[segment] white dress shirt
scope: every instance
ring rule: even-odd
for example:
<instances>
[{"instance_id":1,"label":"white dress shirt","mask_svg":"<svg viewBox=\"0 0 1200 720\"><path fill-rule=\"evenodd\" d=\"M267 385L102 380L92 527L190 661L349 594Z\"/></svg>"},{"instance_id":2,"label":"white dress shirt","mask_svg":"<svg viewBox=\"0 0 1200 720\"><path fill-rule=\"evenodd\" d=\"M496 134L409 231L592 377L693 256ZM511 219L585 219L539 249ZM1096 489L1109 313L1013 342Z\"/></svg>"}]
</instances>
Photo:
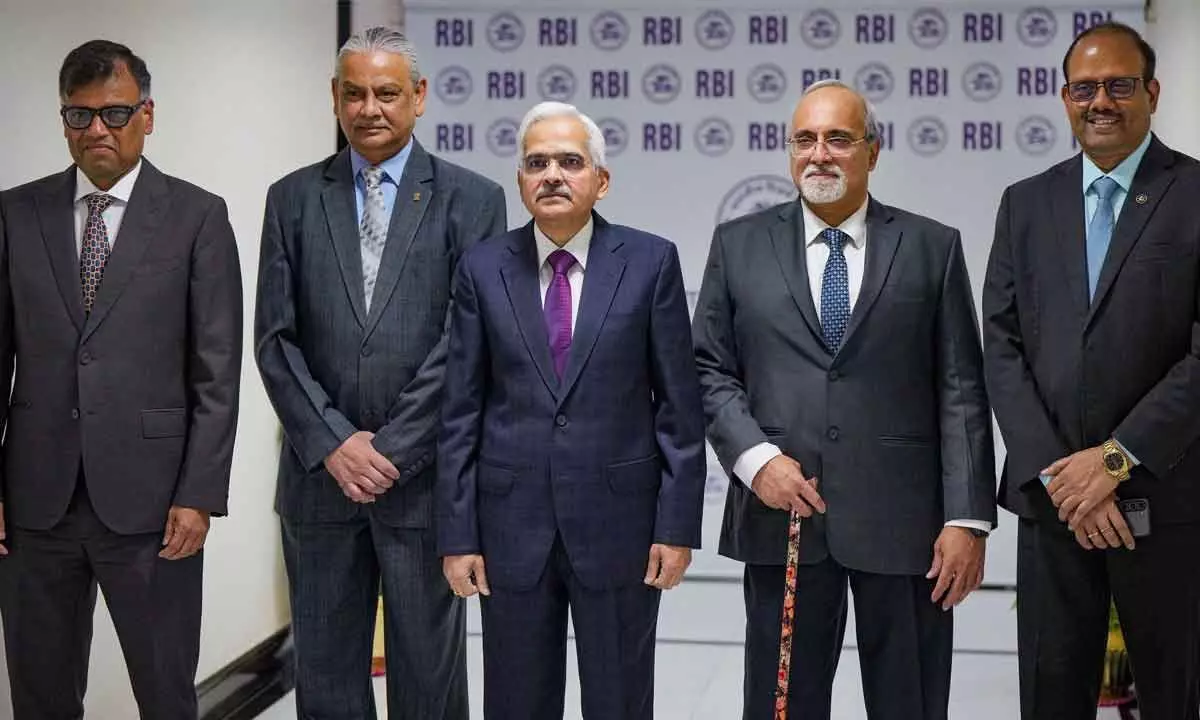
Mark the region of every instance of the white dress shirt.
<instances>
[{"instance_id":1,"label":"white dress shirt","mask_svg":"<svg viewBox=\"0 0 1200 720\"><path fill-rule=\"evenodd\" d=\"M869 199L837 228L849 236L849 243L843 247L848 273L850 307L852 312L859 295L864 275L867 243L866 217ZM830 256L829 245L819 236L821 232L830 227L811 210L806 202L800 201L803 215L809 287L816 308L820 309L824 269ZM734 475L749 487L757 474L769 461L782 453L776 445L764 441L748 449L739 456L733 467ZM975 520L951 520L945 525L979 529L990 533L991 522Z\"/></svg>"},{"instance_id":2,"label":"white dress shirt","mask_svg":"<svg viewBox=\"0 0 1200 720\"><path fill-rule=\"evenodd\" d=\"M577 261L567 272L567 277L570 284L572 302L571 309L571 328L574 332L581 297L581 293L586 267L587 257L594 228L593 221L590 217L585 226L574 236L563 245L562 249L572 254ZM554 275L553 269L548 260L551 253L560 248L544 233L538 228L535 221L534 229L539 267L540 298L544 308L546 294Z\"/></svg>"},{"instance_id":3,"label":"white dress shirt","mask_svg":"<svg viewBox=\"0 0 1200 720\"><path fill-rule=\"evenodd\" d=\"M77 257L81 251L83 234L88 214L87 196L94 193L102 193L111 196L114 200L101 215L105 224L110 252L113 246L134 186L140 172L142 162L140 158L136 165L122 177L108 191L100 191L80 169L76 168L76 187L73 206L75 225L75 234Z\"/></svg>"}]
</instances>

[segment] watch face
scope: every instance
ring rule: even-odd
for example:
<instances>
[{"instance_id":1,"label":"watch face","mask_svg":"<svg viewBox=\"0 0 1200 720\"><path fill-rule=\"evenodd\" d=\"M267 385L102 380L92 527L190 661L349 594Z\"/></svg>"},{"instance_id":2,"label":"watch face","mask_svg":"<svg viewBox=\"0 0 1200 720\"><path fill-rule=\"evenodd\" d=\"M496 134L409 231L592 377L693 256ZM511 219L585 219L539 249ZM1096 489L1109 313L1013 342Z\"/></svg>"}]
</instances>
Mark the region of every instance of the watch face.
<instances>
[{"instance_id":1,"label":"watch face","mask_svg":"<svg viewBox=\"0 0 1200 720\"><path fill-rule=\"evenodd\" d=\"M1119 471L1124 465L1123 459L1119 453L1113 452L1104 454L1104 462L1107 469L1111 471Z\"/></svg>"}]
</instances>

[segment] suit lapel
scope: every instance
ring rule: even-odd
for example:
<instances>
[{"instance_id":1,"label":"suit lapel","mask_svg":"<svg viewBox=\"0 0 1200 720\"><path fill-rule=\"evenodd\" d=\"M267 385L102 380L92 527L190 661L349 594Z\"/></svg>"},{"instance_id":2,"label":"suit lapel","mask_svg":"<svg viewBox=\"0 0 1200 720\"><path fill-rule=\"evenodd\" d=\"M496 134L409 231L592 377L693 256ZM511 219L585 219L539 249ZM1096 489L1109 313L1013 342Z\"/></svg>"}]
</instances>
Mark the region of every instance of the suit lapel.
<instances>
[{"instance_id":1,"label":"suit lapel","mask_svg":"<svg viewBox=\"0 0 1200 720\"><path fill-rule=\"evenodd\" d=\"M82 331L85 321L82 303L78 255L75 243L74 210L75 169L73 165L61 177L51 190L37 198L37 211L41 226L42 236L59 292L69 315L77 330Z\"/></svg>"},{"instance_id":2,"label":"suit lapel","mask_svg":"<svg viewBox=\"0 0 1200 720\"><path fill-rule=\"evenodd\" d=\"M1086 224L1084 214L1084 200L1082 194L1082 161L1077 156L1063 165L1052 181L1050 202L1059 254L1063 262L1063 273L1069 293L1072 308L1080 318L1086 313L1088 302L1088 289L1086 247Z\"/></svg>"},{"instance_id":3,"label":"suit lapel","mask_svg":"<svg viewBox=\"0 0 1200 720\"><path fill-rule=\"evenodd\" d=\"M501 270L501 274L520 334L539 374L551 395L558 396L559 382L553 368L540 294L539 269L532 222L529 222L510 243L509 248L511 254Z\"/></svg>"},{"instance_id":4,"label":"suit lapel","mask_svg":"<svg viewBox=\"0 0 1200 720\"><path fill-rule=\"evenodd\" d=\"M803 318L821 347L825 348L821 326L810 288L806 256L806 245L800 199L780 209L779 221L770 226L769 231L770 239L786 285Z\"/></svg>"},{"instance_id":5,"label":"suit lapel","mask_svg":"<svg viewBox=\"0 0 1200 720\"><path fill-rule=\"evenodd\" d=\"M389 224L388 236L378 272L369 314L364 333L369 334L377 323L396 285L425 212L429 205L433 192L433 175L432 164L428 155L414 138L412 151L406 163L402 178L400 178Z\"/></svg>"},{"instance_id":6,"label":"suit lapel","mask_svg":"<svg viewBox=\"0 0 1200 720\"><path fill-rule=\"evenodd\" d=\"M358 217L353 176L348 147L332 160L325 173L327 184L322 192L322 203L325 213L329 233L339 265L344 285L356 319L360 326L366 325L366 318Z\"/></svg>"},{"instance_id":7,"label":"suit lapel","mask_svg":"<svg viewBox=\"0 0 1200 720\"><path fill-rule=\"evenodd\" d=\"M598 215L594 214L594 232L588 254L580 302L568 358L558 398L560 403L569 395L595 345L625 268L625 260L615 252L622 244L622 240L615 236L613 229Z\"/></svg>"},{"instance_id":8,"label":"suit lapel","mask_svg":"<svg viewBox=\"0 0 1200 720\"><path fill-rule=\"evenodd\" d=\"M1128 255L1140 237L1145 226L1163 196L1176 177L1170 168L1174 157L1155 137L1151 142L1138 168L1128 194L1122 206L1101 271L1096 290L1085 325L1089 325L1113 284ZM1077 189L1081 190L1081 182Z\"/></svg>"},{"instance_id":9,"label":"suit lapel","mask_svg":"<svg viewBox=\"0 0 1200 720\"><path fill-rule=\"evenodd\" d=\"M866 221L867 233L867 243L865 249L865 264L863 280L842 343L843 349L850 342L855 332L874 305L887 278L902 237L902 230L889 209L872 198L869 202Z\"/></svg>"},{"instance_id":10,"label":"suit lapel","mask_svg":"<svg viewBox=\"0 0 1200 720\"><path fill-rule=\"evenodd\" d=\"M128 284L134 271L152 240L158 233L169 204L169 193L165 177L148 161L143 159L143 164L133 189L103 274L94 305L84 325L81 341L86 341L104 319Z\"/></svg>"}]
</instances>

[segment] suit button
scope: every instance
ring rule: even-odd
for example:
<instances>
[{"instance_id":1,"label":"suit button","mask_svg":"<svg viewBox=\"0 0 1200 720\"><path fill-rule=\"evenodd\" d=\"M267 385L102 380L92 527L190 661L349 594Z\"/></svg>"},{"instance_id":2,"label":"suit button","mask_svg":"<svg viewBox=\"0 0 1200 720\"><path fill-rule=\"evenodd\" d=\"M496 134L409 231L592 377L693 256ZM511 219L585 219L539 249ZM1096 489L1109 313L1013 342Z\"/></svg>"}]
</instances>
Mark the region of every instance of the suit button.
<instances>
[{"instance_id":1,"label":"suit button","mask_svg":"<svg viewBox=\"0 0 1200 720\"><path fill-rule=\"evenodd\" d=\"M833 441L837 441L840 434L838 426L831 426L827 432L827 436L829 440Z\"/></svg>"},{"instance_id":2,"label":"suit button","mask_svg":"<svg viewBox=\"0 0 1200 720\"><path fill-rule=\"evenodd\" d=\"M364 357L369 357L372 353L372 349L368 346L364 346L361 350L361 355Z\"/></svg>"},{"instance_id":3,"label":"suit button","mask_svg":"<svg viewBox=\"0 0 1200 720\"><path fill-rule=\"evenodd\" d=\"M71 417L76 420L79 419L80 415L79 411L76 407L71 410Z\"/></svg>"},{"instance_id":4,"label":"suit button","mask_svg":"<svg viewBox=\"0 0 1200 720\"><path fill-rule=\"evenodd\" d=\"M566 416L562 414L558 414L555 419L556 425L561 428L567 426L568 420Z\"/></svg>"},{"instance_id":5,"label":"suit button","mask_svg":"<svg viewBox=\"0 0 1200 720\"><path fill-rule=\"evenodd\" d=\"M831 381L837 381L841 378L841 374L836 370L831 370L828 375L828 379Z\"/></svg>"},{"instance_id":6,"label":"suit button","mask_svg":"<svg viewBox=\"0 0 1200 720\"><path fill-rule=\"evenodd\" d=\"M80 355L80 362L82 365L86 365L90 363L92 359L92 357L89 352L85 351Z\"/></svg>"}]
</instances>

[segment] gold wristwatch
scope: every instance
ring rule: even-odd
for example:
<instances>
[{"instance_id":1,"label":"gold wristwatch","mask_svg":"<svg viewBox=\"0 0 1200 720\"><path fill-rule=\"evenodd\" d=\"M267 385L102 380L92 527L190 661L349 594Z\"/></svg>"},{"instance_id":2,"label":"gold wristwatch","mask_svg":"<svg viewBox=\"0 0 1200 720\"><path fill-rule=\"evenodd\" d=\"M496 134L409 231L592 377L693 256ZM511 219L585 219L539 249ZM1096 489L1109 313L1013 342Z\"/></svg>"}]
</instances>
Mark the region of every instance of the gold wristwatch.
<instances>
[{"instance_id":1,"label":"gold wristwatch","mask_svg":"<svg viewBox=\"0 0 1200 720\"><path fill-rule=\"evenodd\" d=\"M1114 440L1110 438L1102 444L1102 455L1104 468L1106 472L1120 483L1129 479L1131 464L1127 455Z\"/></svg>"}]
</instances>

